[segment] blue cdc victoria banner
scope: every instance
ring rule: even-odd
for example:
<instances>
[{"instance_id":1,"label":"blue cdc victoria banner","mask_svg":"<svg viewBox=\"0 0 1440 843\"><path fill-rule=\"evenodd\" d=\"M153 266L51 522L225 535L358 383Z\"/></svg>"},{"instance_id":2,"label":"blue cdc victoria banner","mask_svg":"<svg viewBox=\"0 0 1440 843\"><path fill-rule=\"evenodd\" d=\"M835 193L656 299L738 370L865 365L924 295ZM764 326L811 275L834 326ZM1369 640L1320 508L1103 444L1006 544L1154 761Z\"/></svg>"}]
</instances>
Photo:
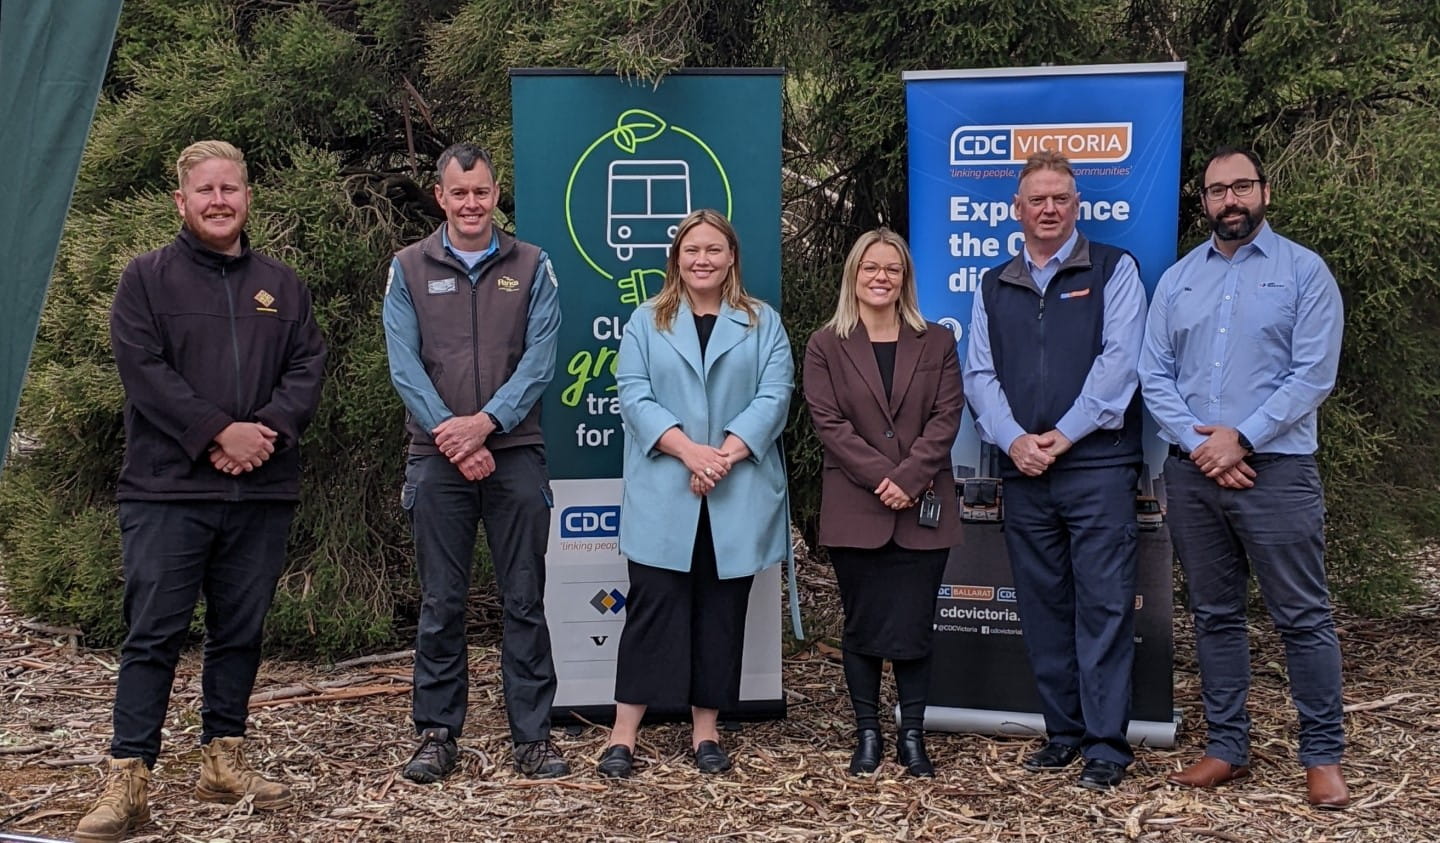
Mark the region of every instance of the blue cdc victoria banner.
<instances>
[{"instance_id":1,"label":"blue cdc victoria banner","mask_svg":"<svg viewBox=\"0 0 1440 843\"><path fill-rule=\"evenodd\" d=\"M659 85L577 70L513 70L511 74L517 234L547 250L557 274L563 318L555 378L544 398L543 419L554 499L547 559L546 605L559 681L554 707L556 720L612 718L615 656L626 612L627 562L617 551L623 438L614 372L623 327L635 307L660 291L670 242L680 220L695 208L718 209L734 222L741 244L743 274L748 290L780 309L780 158L781 70L753 69L681 72L666 76ZM726 717L760 718L784 715L780 654L780 569L772 567L754 580L747 626L739 709Z\"/></svg>"},{"instance_id":2,"label":"blue cdc victoria banner","mask_svg":"<svg viewBox=\"0 0 1440 843\"><path fill-rule=\"evenodd\" d=\"M1046 148L1066 154L1074 165L1081 202L1079 228L1087 237L1126 248L1137 258L1148 294L1176 255L1183 63L912 72L904 75L908 122L910 237L919 279L919 300L926 317L952 329L964 360L973 297L985 272L1021 252L1023 238L1011 208L1019 171L1028 156ZM1004 493L994 447L981 443L968 410L951 456L963 523L962 541L951 553L937 608L936 664L927 719L928 728L999 733L1043 734L1044 728L1024 645L1004 543ZM1131 740L1152 745L1173 745L1176 731L1172 705L1172 570L1170 545L1163 519L1164 491L1159 477L1164 450L1147 418L1146 465L1135 499L1140 548Z\"/></svg>"}]
</instances>

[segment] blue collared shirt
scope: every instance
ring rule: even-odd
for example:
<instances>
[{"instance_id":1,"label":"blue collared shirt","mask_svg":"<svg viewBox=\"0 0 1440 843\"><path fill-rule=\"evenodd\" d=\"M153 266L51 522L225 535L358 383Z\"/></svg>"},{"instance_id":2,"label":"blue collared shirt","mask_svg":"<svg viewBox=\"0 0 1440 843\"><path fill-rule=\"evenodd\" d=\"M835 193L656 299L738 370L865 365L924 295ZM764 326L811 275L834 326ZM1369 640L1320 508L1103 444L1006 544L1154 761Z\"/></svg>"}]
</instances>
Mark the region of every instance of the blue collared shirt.
<instances>
[{"instance_id":1,"label":"blue collared shirt","mask_svg":"<svg viewBox=\"0 0 1440 843\"><path fill-rule=\"evenodd\" d=\"M1265 222L1255 238L1228 259L1208 240L1187 254L1163 274L1151 305L1140 363L1141 392L1165 439L1191 451L1208 438L1193 429L1196 424L1232 426L1249 439L1257 453L1312 454L1318 449L1317 409L1334 387L1343 333L1343 306L1337 283L1323 260L1314 252L1275 233Z\"/></svg>"},{"instance_id":2,"label":"blue collared shirt","mask_svg":"<svg viewBox=\"0 0 1440 843\"><path fill-rule=\"evenodd\" d=\"M1073 404L1056 425L1056 429L1073 443L1100 429L1119 429L1137 386L1136 365L1144 330L1145 294L1135 261L1127 255L1118 260L1113 274L1106 284L1102 326L1103 344ZM963 377L966 397L982 438L1007 452L1016 439L1027 432L1041 434L1047 431L1026 431L1016 422L994 366L984 296L978 292L974 295L967 356ZM1044 266L1037 266L1026 251L1025 262L1043 295L1061 265L1073 253L1079 238L1077 229Z\"/></svg>"},{"instance_id":3,"label":"blue collared shirt","mask_svg":"<svg viewBox=\"0 0 1440 843\"><path fill-rule=\"evenodd\" d=\"M542 251L531 289L525 338L525 349L514 373L495 393L481 410L494 414L504 430L512 430L526 417L553 377L560 318L559 298L548 256ZM383 315L391 379L405 406L418 422L430 431L454 415L441 398L426 372L420 355L421 335L415 309L398 260L393 260L384 300ZM492 235L490 246L469 269L469 280L472 286L478 281L479 269L498 248L498 237ZM448 227L442 234L443 246L463 265L467 264L454 250L449 240Z\"/></svg>"}]
</instances>

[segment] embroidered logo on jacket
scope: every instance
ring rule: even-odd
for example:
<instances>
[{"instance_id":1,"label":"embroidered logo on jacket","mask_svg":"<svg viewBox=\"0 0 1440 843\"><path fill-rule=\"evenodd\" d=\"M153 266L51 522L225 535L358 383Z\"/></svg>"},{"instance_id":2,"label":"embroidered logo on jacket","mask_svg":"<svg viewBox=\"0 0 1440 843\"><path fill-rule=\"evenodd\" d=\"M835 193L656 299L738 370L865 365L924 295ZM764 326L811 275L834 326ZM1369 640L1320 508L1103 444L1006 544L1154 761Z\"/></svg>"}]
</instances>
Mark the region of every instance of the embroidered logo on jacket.
<instances>
[{"instance_id":1,"label":"embroidered logo on jacket","mask_svg":"<svg viewBox=\"0 0 1440 843\"><path fill-rule=\"evenodd\" d=\"M260 305L256 308L257 312L275 313L278 311L271 306L275 301L274 296L262 289L254 295L254 299Z\"/></svg>"},{"instance_id":2,"label":"embroidered logo on jacket","mask_svg":"<svg viewBox=\"0 0 1440 843\"><path fill-rule=\"evenodd\" d=\"M1089 287L1081 290L1071 291L1061 293L1059 297L1062 300L1078 297L1088 296L1091 291Z\"/></svg>"},{"instance_id":3,"label":"embroidered logo on jacket","mask_svg":"<svg viewBox=\"0 0 1440 843\"><path fill-rule=\"evenodd\" d=\"M497 286L501 291L508 292L514 292L518 290L520 285L519 281L509 276L503 276L497 280Z\"/></svg>"}]
</instances>

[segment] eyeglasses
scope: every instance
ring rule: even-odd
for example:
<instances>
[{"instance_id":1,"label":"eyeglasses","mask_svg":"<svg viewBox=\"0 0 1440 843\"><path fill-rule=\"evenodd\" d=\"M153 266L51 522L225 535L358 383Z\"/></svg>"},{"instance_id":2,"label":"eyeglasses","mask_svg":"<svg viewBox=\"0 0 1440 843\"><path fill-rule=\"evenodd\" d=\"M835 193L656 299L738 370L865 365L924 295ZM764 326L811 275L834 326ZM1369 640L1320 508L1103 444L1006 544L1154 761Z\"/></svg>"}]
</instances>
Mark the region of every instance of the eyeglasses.
<instances>
[{"instance_id":1,"label":"eyeglasses","mask_svg":"<svg viewBox=\"0 0 1440 843\"><path fill-rule=\"evenodd\" d=\"M1205 186L1202 191L1206 197L1213 201L1223 200L1227 192L1233 192L1237 198L1243 198L1249 196L1257 186L1264 184L1264 179L1247 179L1237 180L1228 184L1217 183Z\"/></svg>"},{"instance_id":2,"label":"eyeglasses","mask_svg":"<svg viewBox=\"0 0 1440 843\"><path fill-rule=\"evenodd\" d=\"M904 267L898 264L882 265L871 262L861 263L859 267L860 273L869 276L874 276L882 272L889 277L895 278L899 278L903 277Z\"/></svg>"}]
</instances>

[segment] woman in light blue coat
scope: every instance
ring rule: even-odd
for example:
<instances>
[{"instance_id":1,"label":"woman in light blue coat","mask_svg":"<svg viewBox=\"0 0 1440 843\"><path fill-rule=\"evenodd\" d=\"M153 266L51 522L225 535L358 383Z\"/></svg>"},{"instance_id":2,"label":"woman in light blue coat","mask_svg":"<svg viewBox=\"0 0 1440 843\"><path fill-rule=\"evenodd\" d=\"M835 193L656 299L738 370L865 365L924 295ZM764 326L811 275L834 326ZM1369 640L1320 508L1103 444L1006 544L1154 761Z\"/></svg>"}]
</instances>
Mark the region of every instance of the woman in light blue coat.
<instances>
[{"instance_id":1,"label":"woman in light blue coat","mask_svg":"<svg viewBox=\"0 0 1440 843\"><path fill-rule=\"evenodd\" d=\"M602 776L630 776L636 735L648 708L691 709L693 760L702 772L719 773L732 766L718 739L717 712L738 702L746 608L754 574L785 559L790 545L785 473L779 445L793 387L793 365L788 338L774 309L746 293L741 280L738 240L729 222L716 211L698 210L681 221L671 248L662 292L635 310L622 337L616 373L625 438L620 550L630 561L625 623L617 656L615 728L597 770Z\"/></svg>"}]
</instances>

